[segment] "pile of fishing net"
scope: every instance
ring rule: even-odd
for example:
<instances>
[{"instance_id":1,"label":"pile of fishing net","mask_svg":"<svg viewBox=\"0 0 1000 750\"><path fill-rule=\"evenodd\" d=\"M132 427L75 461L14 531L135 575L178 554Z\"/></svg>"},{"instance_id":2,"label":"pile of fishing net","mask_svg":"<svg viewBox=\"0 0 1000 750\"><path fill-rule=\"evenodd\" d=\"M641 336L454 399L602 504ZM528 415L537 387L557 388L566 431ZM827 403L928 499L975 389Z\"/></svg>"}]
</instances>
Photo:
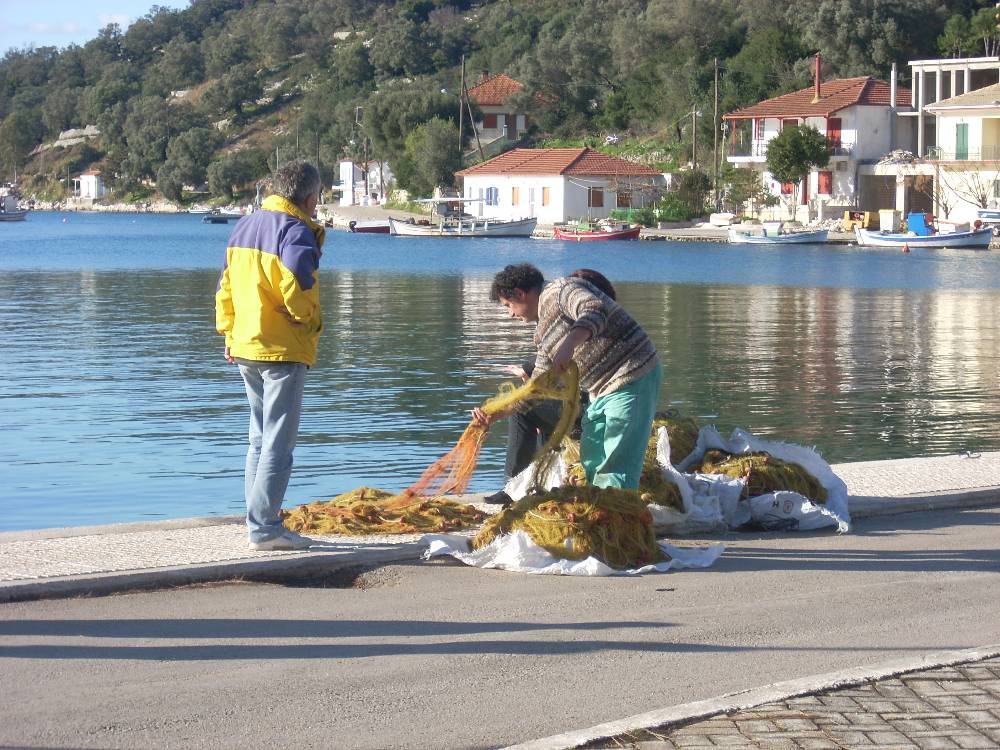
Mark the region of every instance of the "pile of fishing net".
<instances>
[{"instance_id":1,"label":"pile of fishing net","mask_svg":"<svg viewBox=\"0 0 1000 750\"><path fill-rule=\"evenodd\" d=\"M825 503L829 493L812 474L799 464L777 458L764 451L739 454L733 454L720 450L708 450L700 462L692 470L699 473L722 475L735 479L745 480L745 493L748 498L779 491L788 491L795 492L816 502Z\"/></svg>"},{"instance_id":2,"label":"pile of fishing net","mask_svg":"<svg viewBox=\"0 0 1000 750\"><path fill-rule=\"evenodd\" d=\"M286 527L300 533L359 535L455 531L473 526L482 521L485 515L473 507L446 499L443 495L464 493L475 469L489 427L471 420L453 449L426 469L417 482L398 494L365 487L359 488L326 501L320 501L297 507L284 514ZM575 420L578 406L579 374L575 364L562 373L548 372L518 387L508 382L500 387L498 395L486 401L480 408L487 415L503 413L520 404L534 400L555 399L563 402L562 413L552 438L539 452L538 472L546 471L558 455L552 449L567 433Z\"/></svg>"},{"instance_id":3,"label":"pile of fishing net","mask_svg":"<svg viewBox=\"0 0 1000 750\"><path fill-rule=\"evenodd\" d=\"M616 569L633 568L669 559L657 543L652 524L652 517L646 503L635 490L573 486L553 489L539 494L528 495L487 520L472 542L472 549L479 549L488 545L500 536L519 530L524 531L534 543L558 559L581 560L592 557Z\"/></svg>"},{"instance_id":4,"label":"pile of fishing net","mask_svg":"<svg viewBox=\"0 0 1000 750\"><path fill-rule=\"evenodd\" d=\"M299 506L284 514L285 526L297 532L327 535L399 534L456 531L482 522L486 515L473 506L441 498L430 498L403 493L397 495L377 489L362 487L335 497L329 501L319 501Z\"/></svg>"}]
</instances>

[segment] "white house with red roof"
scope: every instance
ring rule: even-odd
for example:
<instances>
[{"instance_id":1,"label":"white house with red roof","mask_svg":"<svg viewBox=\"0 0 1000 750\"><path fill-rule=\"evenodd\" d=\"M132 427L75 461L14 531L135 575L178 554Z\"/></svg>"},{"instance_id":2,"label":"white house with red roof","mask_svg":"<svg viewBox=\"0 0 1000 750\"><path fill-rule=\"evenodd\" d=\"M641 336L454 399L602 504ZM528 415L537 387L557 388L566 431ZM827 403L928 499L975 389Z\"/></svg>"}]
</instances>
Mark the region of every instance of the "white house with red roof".
<instances>
[{"instance_id":1,"label":"white house with red roof","mask_svg":"<svg viewBox=\"0 0 1000 750\"><path fill-rule=\"evenodd\" d=\"M527 115L522 112L517 112L508 99L523 90L523 84L503 73L491 75L485 70L479 82L468 89L468 97L476 103L483 115L483 119L475 123L476 130L482 142L488 142L504 137L515 141L528 128Z\"/></svg>"},{"instance_id":2,"label":"white house with red roof","mask_svg":"<svg viewBox=\"0 0 1000 750\"><path fill-rule=\"evenodd\" d=\"M562 223L572 219L604 219L616 208L641 207L653 204L665 183L664 175L649 167L588 148L546 148L542 149L515 149L456 173L463 181L463 197L479 200L470 204L469 212L484 217L510 219L536 217L540 224Z\"/></svg>"},{"instance_id":3,"label":"white house with red roof","mask_svg":"<svg viewBox=\"0 0 1000 750\"><path fill-rule=\"evenodd\" d=\"M74 186L74 197L83 199L96 200L105 197L109 191L105 187L100 170L88 170L73 180Z\"/></svg>"},{"instance_id":4,"label":"white house with red roof","mask_svg":"<svg viewBox=\"0 0 1000 750\"><path fill-rule=\"evenodd\" d=\"M812 171L799 186L797 217L822 216L824 205L857 207L863 192L860 166L873 163L895 148L912 148L913 135L910 121L897 119L898 111L911 109L911 92L892 83L866 76L822 82L819 74L821 62L817 55L815 86L770 99L723 116L729 132L730 152L726 159L735 166L749 166L761 172L764 183L774 195L791 195L793 185L777 183L766 170L767 144L788 125L809 125L825 136L830 146L830 164L824 169Z\"/></svg>"}]
</instances>

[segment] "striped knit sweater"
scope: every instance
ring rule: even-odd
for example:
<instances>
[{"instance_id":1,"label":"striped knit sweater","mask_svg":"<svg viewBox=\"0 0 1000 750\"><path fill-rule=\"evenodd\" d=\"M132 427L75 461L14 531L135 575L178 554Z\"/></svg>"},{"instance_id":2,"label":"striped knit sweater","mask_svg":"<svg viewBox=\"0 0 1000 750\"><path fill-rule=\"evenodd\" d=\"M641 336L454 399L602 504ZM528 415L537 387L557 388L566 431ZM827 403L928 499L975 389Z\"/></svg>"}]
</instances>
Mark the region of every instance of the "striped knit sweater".
<instances>
[{"instance_id":1,"label":"striped knit sweater","mask_svg":"<svg viewBox=\"0 0 1000 750\"><path fill-rule=\"evenodd\" d=\"M552 368L552 357L572 327L583 327L591 332L591 338L577 348L573 358L580 368L581 386L593 398L604 396L640 379L655 369L659 359L656 349L641 326L619 305L586 281L572 277L556 279L544 287L539 299L539 317L534 339L538 351L533 378Z\"/></svg>"}]
</instances>

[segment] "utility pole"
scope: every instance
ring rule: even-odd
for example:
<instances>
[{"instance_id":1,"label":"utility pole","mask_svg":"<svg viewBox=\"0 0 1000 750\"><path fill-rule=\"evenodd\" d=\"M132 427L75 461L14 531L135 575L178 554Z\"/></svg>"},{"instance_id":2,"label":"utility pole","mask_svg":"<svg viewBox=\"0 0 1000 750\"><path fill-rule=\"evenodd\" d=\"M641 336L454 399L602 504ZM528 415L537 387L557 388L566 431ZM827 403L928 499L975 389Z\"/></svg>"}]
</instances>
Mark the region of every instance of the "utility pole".
<instances>
[{"instance_id":1,"label":"utility pole","mask_svg":"<svg viewBox=\"0 0 1000 750\"><path fill-rule=\"evenodd\" d=\"M719 141L718 137L719 131L718 113L719 105L719 96L718 81L719 77L718 58L714 58L714 104L713 127L713 178L714 204L717 212L719 209L719 199L720 195L719 186L719 158L718 149Z\"/></svg>"},{"instance_id":2,"label":"utility pole","mask_svg":"<svg viewBox=\"0 0 1000 750\"><path fill-rule=\"evenodd\" d=\"M461 79L458 109L458 122L459 136L460 158L463 152L463 144L464 102L463 98L465 93L466 84L465 77L465 56L463 52L461 59Z\"/></svg>"},{"instance_id":3,"label":"utility pole","mask_svg":"<svg viewBox=\"0 0 1000 750\"><path fill-rule=\"evenodd\" d=\"M695 106L692 110L692 171L697 170L697 107Z\"/></svg>"}]
</instances>

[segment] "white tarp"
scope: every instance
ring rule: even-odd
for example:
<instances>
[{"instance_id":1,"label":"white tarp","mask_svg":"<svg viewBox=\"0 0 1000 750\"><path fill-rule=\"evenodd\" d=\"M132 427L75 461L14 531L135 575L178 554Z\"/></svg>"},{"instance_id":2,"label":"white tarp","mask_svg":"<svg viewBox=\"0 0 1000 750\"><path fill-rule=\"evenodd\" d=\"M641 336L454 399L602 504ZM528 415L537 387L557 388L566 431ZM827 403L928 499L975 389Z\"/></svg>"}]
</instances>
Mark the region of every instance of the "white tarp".
<instances>
[{"instance_id":1,"label":"white tarp","mask_svg":"<svg viewBox=\"0 0 1000 750\"><path fill-rule=\"evenodd\" d=\"M455 535L427 535L421 540L429 545L424 554L425 559L443 555L449 555L468 565L483 568L495 568L524 573L588 576L630 575L659 572L687 568L706 568L712 565L724 551L724 545L720 543L701 548L682 548L663 542L658 543L662 550L670 556L669 560L629 570L617 570L592 557L581 560L569 560L557 558L534 543L525 531L517 530L497 538L490 544L477 550L470 550L469 538Z\"/></svg>"}]
</instances>

